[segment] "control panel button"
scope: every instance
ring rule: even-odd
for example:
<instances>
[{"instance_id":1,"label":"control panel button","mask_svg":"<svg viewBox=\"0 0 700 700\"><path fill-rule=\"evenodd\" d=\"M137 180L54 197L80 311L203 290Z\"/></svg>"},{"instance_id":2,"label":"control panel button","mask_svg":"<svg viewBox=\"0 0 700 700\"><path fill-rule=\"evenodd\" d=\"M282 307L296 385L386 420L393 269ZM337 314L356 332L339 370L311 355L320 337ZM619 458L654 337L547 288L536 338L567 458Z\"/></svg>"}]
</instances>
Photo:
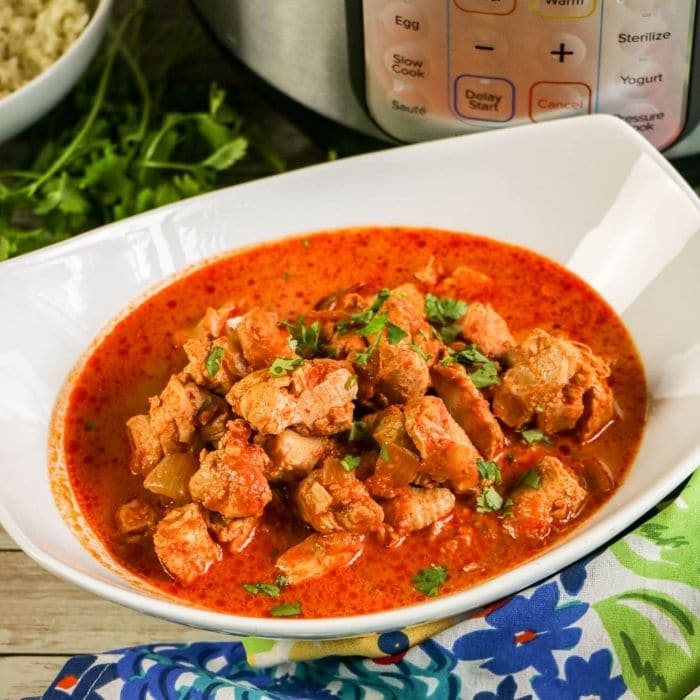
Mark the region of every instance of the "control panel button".
<instances>
[{"instance_id":1,"label":"control panel button","mask_svg":"<svg viewBox=\"0 0 700 700\"><path fill-rule=\"evenodd\" d=\"M385 52L384 59L384 63L387 69L394 78L416 80L423 80L427 78L429 74L428 67L428 62L424 54L415 46L411 44L404 44L391 47Z\"/></svg>"},{"instance_id":2,"label":"control panel button","mask_svg":"<svg viewBox=\"0 0 700 700\"><path fill-rule=\"evenodd\" d=\"M531 8L534 13L544 17L559 18L584 18L594 13L597 5L596 0L532 0Z\"/></svg>"},{"instance_id":3,"label":"control panel button","mask_svg":"<svg viewBox=\"0 0 700 700\"><path fill-rule=\"evenodd\" d=\"M497 62L501 62L509 55L509 42L505 33L495 31L489 28L476 26L464 32L460 49L469 68L492 66Z\"/></svg>"},{"instance_id":4,"label":"control panel button","mask_svg":"<svg viewBox=\"0 0 700 700\"><path fill-rule=\"evenodd\" d=\"M512 119L514 115L515 91L514 85L507 79L486 76L468 75L462 75L457 78L454 85L454 102L455 110L461 117L472 120L498 122L506 122Z\"/></svg>"},{"instance_id":5,"label":"control panel button","mask_svg":"<svg viewBox=\"0 0 700 700\"><path fill-rule=\"evenodd\" d=\"M654 16L640 18L624 25L617 34L616 39L621 49L629 53L639 53L652 51L663 50L674 41L673 33L661 18Z\"/></svg>"},{"instance_id":6,"label":"control panel button","mask_svg":"<svg viewBox=\"0 0 700 700\"><path fill-rule=\"evenodd\" d=\"M396 89L388 94L388 101L392 111L397 115L401 115L417 117L423 117L429 114L428 101L424 95L409 86L405 86L400 89Z\"/></svg>"},{"instance_id":7,"label":"control panel button","mask_svg":"<svg viewBox=\"0 0 700 700\"><path fill-rule=\"evenodd\" d=\"M532 121L537 122L553 118L566 117L590 113L592 92L588 84L577 82L549 82L541 81L532 85L530 91L530 117Z\"/></svg>"},{"instance_id":8,"label":"control panel button","mask_svg":"<svg viewBox=\"0 0 700 700\"><path fill-rule=\"evenodd\" d=\"M388 32L397 37L407 38L421 36L425 36L428 31L428 27L424 13L417 7L413 4L398 1L390 3L381 14L381 20Z\"/></svg>"},{"instance_id":9,"label":"control panel button","mask_svg":"<svg viewBox=\"0 0 700 700\"><path fill-rule=\"evenodd\" d=\"M580 37L570 33L554 33L540 42L539 49L541 54L545 59L547 65L556 64L565 68L576 66L583 62L586 56L587 50L586 45Z\"/></svg>"},{"instance_id":10,"label":"control panel button","mask_svg":"<svg viewBox=\"0 0 700 700\"><path fill-rule=\"evenodd\" d=\"M454 0L456 6L463 11L468 12L484 14L503 15L509 14L513 12L516 4L516 0Z\"/></svg>"},{"instance_id":11,"label":"control panel button","mask_svg":"<svg viewBox=\"0 0 700 700\"><path fill-rule=\"evenodd\" d=\"M617 116L621 118L633 127L659 148L666 146L675 136L679 130L675 123L673 115L668 113L661 107L650 102L630 102L614 112Z\"/></svg>"},{"instance_id":12,"label":"control panel button","mask_svg":"<svg viewBox=\"0 0 700 700\"><path fill-rule=\"evenodd\" d=\"M627 63L617 72L617 87L620 93L631 98L641 98L664 87L665 79L664 70L657 62L650 60L641 60Z\"/></svg>"}]
</instances>

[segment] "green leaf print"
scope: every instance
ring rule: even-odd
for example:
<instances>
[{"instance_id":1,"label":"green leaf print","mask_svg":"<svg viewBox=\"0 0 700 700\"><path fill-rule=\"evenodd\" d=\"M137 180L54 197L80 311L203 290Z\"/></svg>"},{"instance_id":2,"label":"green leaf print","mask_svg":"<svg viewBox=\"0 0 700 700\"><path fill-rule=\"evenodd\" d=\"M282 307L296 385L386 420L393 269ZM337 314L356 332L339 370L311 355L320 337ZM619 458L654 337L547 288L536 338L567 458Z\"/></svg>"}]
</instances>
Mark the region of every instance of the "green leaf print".
<instances>
[{"instance_id":1,"label":"green leaf print","mask_svg":"<svg viewBox=\"0 0 700 700\"><path fill-rule=\"evenodd\" d=\"M623 566L646 578L667 580L680 582L700 589L700 471L698 471L683 491L682 494L649 521L637 529L633 535L620 540L612 545L611 551Z\"/></svg>"},{"instance_id":2,"label":"green leaf print","mask_svg":"<svg viewBox=\"0 0 700 700\"><path fill-rule=\"evenodd\" d=\"M700 667L700 618L673 598L659 591L648 589L636 589L601 601L593 605L611 639L621 665L623 678L630 689L640 698L671 700L684 697L695 688L697 671Z\"/></svg>"}]
</instances>

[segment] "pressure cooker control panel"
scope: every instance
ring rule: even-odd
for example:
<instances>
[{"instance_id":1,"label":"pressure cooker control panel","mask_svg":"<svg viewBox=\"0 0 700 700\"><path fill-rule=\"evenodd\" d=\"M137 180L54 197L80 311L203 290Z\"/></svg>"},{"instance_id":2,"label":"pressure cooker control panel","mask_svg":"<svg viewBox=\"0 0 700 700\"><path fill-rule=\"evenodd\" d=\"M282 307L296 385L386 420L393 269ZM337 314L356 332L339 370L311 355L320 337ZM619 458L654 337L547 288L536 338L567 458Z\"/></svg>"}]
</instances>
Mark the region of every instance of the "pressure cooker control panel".
<instances>
[{"instance_id":1,"label":"pressure cooker control panel","mask_svg":"<svg viewBox=\"0 0 700 700\"><path fill-rule=\"evenodd\" d=\"M377 124L397 139L411 141L515 124L597 112L616 114L638 130L661 150L675 142L685 124L696 1L692 0L464 0L363 0L367 104Z\"/></svg>"}]
</instances>

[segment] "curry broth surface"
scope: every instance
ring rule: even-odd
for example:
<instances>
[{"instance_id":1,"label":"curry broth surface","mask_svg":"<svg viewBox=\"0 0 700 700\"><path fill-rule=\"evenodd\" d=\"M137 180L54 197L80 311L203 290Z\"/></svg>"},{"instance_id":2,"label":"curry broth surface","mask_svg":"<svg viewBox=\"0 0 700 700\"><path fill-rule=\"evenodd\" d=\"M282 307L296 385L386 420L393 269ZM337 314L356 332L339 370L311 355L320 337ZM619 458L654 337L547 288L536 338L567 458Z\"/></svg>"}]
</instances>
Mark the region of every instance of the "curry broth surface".
<instances>
[{"instance_id":1,"label":"curry broth surface","mask_svg":"<svg viewBox=\"0 0 700 700\"><path fill-rule=\"evenodd\" d=\"M467 500L459 497L453 518L471 524L472 547L446 551L425 532L414 533L398 548L388 549L368 536L363 555L352 566L282 590L281 597L251 596L240 584L275 580L274 557L310 534L306 526L281 519L268 509L261 520L252 543L239 555L225 554L224 559L188 587L177 583L164 572L154 553L151 539L140 545L121 544L115 525L115 509L130 499L145 495L141 479L129 471L130 452L125 423L130 416L147 411L147 398L160 392L171 374L181 370L187 359L176 343L180 330L195 323L209 307L234 299L242 310L258 305L277 312L281 318L296 317L313 307L320 298L361 281L373 288L392 287L410 280L414 272L424 267L432 254L447 271L464 264L491 276L495 282L473 299L490 302L505 319L517 340L534 326L558 332L589 345L594 353L614 360L610 382L621 417L594 442L581 446L573 438L557 437L552 447L528 447L511 432L504 428L515 462L502 465L505 484L514 482L545 453L564 459L597 456L606 462L620 484L637 450L645 418L646 390L643 369L629 334L609 306L584 283L553 261L523 249L474 236L423 229L364 229L326 233L264 245L221 259L171 284L136 308L105 337L83 367L70 396L65 426L65 451L70 481L84 516L117 561L158 587L197 606L251 616L266 616L275 604L300 600L306 618L368 613L424 601L427 597L412 587L411 578L418 570L438 563L447 567L450 577L441 590L442 595L462 590L528 560L547 548L600 507L610 493L592 493L576 522L550 535L544 542L515 541L502 527L497 515L474 513Z\"/></svg>"}]
</instances>

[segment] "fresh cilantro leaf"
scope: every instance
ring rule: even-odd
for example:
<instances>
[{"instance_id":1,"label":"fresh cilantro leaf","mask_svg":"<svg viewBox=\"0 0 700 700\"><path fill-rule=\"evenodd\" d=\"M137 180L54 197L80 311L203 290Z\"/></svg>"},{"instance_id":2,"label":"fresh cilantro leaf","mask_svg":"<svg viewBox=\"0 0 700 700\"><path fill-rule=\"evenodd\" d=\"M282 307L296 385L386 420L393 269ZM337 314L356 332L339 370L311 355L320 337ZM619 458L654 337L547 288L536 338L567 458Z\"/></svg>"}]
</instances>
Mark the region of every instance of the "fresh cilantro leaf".
<instances>
[{"instance_id":1,"label":"fresh cilantro leaf","mask_svg":"<svg viewBox=\"0 0 700 700\"><path fill-rule=\"evenodd\" d=\"M427 596L433 597L438 595L440 588L446 583L448 576L448 572L447 568L441 565L435 565L423 569L413 576L412 581L414 588Z\"/></svg>"},{"instance_id":2,"label":"fresh cilantro leaf","mask_svg":"<svg viewBox=\"0 0 700 700\"><path fill-rule=\"evenodd\" d=\"M357 378L354 374L347 378L345 385L344 386L345 390L349 390L357 384Z\"/></svg>"},{"instance_id":3,"label":"fresh cilantro leaf","mask_svg":"<svg viewBox=\"0 0 700 700\"><path fill-rule=\"evenodd\" d=\"M493 362L488 362L468 373L468 375L477 389L479 389L500 384L500 380L497 367Z\"/></svg>"},{"instance_id":4,"label":"fresh cilantro leaf","mask_svg":"<svg viewBox=\"0 0 700 700\"><path fill-rule=\"evenodd\" d=\"M224 348L221 346L215 346L208 355L205 361L205 368L207 373L210 377L214 377L218 372L221 366L221 362L224 354Z\"/></svg>"},{"instance_id":5,"label":"fresh cilantro leaf","mask_svg":"<svg viewBox=\"0 0 700 700\"><path fill-rule=\"evenodd\" d=\"M284 575L277 575L276 580L275 578L275 583L278 587L282 588L290 585L290 582L288 577Z\"/></svg>"},{"instance_id":6,"label":"fresh cilantro leaf","mask_svg":"<svg viewBox=\"0 0 700 700\"><path fill-rule=\"evenodd\" d=\"M388 316L384 313L376 313L365 325L357 331L357 334L363 337L367 337L374 334L382 331L388 322Z\"/></svg>"},{"instance_id":7,"label":"fresh cilantro leaf","mask_svg":"<svg viewBox=\"0 0 700 700\"><path fill-rule=\"evenodd\" d=\"M538 429L527 429L521 431L521 435L524 440L528 445L532 445L536 443L541 442L547 444L551 444L550 438L542 431Z\"/></svg>"},{"instance_id":8,"label":"fresh cilantro leaf","mask_svg":"<svg viewBox=\"0 0 700 700\"><path fill-rule=\"evenodd\" d=\"M468 307L466 302L446 297L439 297L429 293L425 296L425 314L427 319L432 323L442 326L448 326L450 322L459 320L467 313Z\"/></svg>"},{"instance_id":9,"label":"fresh cilantro leaf","mask_svg":"<svg viewBox=\"0 0 700 700\"><path fill-rule=\"evenodd\" d=\"M407 337L408 333L402 329L391 322L387 322L386 325L388 342L392 345L396 345L403 339Z\"/></svg>"},{"instance_id":10,"label":"fresh cilantro leaf","mask_svg":"<svg viewBox=\"0 0 700 700\"><path fill-rule=\"evenodd\" d=\"M304 364L304 360L301 358L286 359L288 358L276 358L269 367L269 374L275 377L280 377L284 376L289 372Z\"/></svg>"},{"instance_id":11,"label":"fresh cilantro leaf","mask_svg":"<svg viewBox=\"0 0 700 700\"><path fill-rule=\"evenodd\" d=\"M350 472L354 470L359 466L361 462L361 457L359 456L347 454L340 461L341 464L346 471Z\"/></svg>"},{"instance_id":12,"label":"fresh cilantro leaf","mask_svg":"<svg viewBox=\"0 0 700 700\"><path fill-rule=\"evenodd\" d=\"M370 309L371 312L376 313L380 309L383 304L389 297L391 293L391 291L385 288L379 291Z\"/></svg>"},{"instance_id":13,"label":"fresh cilantro leaf","mask_svg":"<svg viewBox=\"0 0 700 700\"><path fill-rule=\"evenodd\" d=\"M245 583L241 586L245 591L253 595L265 595L269 597L278 597L280 593L280 586L275 584L263 583Z\"/></svg>"},{"instance_id":14,"label":"fresh cilantro leaf","mask_svg":"<svg viewBox=\"0 0 700 700\"><path fill-rule=\"evenodd\" d=\"M541 479L539 470L536 468L531 468L524 474L520 481L520 483L529 487L533 489L538 489L540 485Z\"/></svg>"},{"instance_id":15,"label":"fresh cilantro leaf","mask_svg":"<svg viewBox=\"0 0 700 700\"><path fill-rule=\"evenodd\" d=\"M450 356L452 362L458 362L465 365L477 363L489 363L490 359L481 352L474 343L469 346L461 351L451 353Z\"/></svg>"},{"instance_id":16,"label":"fresh cilantro leaf","mask_svg":"<svg viewBox=\"0 0 700 700\"><path fill-rule=\"evenodd\" d=\"M283 617L294 616L302 614L301 602L288 602L286 603L281 603L270 610L270 615L274 617Z\"/></svg>"},{"instance_id":17,"label":"fresh cilantro leaf","mask_svg":"<svg viewBox=\"0 0 700 700\"><path fill-rule=\"evenodd\" d=\"M388 449L386 445L381 445L379 456L383 461L388 462L390 461L390 457L388 451Z\"/></svg>"},{"instance_id":18,"label":"fresh cilantro leaf","mask_svg":"<svg viewBox=\"0 0 700 700\"><path fill-rule=\"evenodd\" d=\"M476 499L477 511L481 513L497 511L502 508L504 501L502 497L493 487L490 486L482 490L482 491Z\"/></svg>"},{"instance_id":19,"label":"fresh cilantro leaf","mask_svg":"<svg viewBox=\"0 0 700 700\"><path fill-rule=\"evenodd\" d=\"M493 461L485 461L478 458L476 462L477 469L481 478L482 479L491 481L495 483L501 483L501 472L497 463Z\"/></svg>"},{"instance_id":20,"label":"fresh cilantro leaf","mask_svg":"<svg viewBox=\"0 0 700 700\"><path fill-rule=\"evenodd\" d=\"M291 322L285 321L284 324L289 331L294 344L293 351L305 358L310 359L319 354L320 350L321 327L319 322L315 321L308 325L305 325L303 316L295 322Z\"/></svg>"}]
</instances>

